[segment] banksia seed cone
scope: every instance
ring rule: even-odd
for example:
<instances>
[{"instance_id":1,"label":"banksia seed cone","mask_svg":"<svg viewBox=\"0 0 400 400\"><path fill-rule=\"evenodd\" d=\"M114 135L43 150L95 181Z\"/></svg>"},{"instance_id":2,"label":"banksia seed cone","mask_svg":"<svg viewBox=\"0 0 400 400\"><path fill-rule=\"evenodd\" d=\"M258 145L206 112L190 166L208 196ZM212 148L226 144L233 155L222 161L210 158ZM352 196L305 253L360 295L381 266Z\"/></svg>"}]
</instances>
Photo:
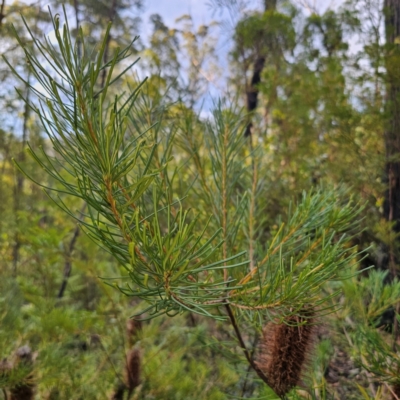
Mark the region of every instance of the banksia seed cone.
<instances>
[{"instance_id":1,"label":"banksia seed cone","mask_svg":"<svg viewBox=\"0 0 400 400\"><path fill-rule=\"evenodd\" d=\"M21 382L10 389L10 400L34 400L34 387L32 374L28 374ZM31 366L33 362L33 355L31 350L29 346L23 346L17 350L15 355L16 359L15 358L14 368L23 363L26 366Z\"/></svg>"},{"instance_id":2,"label":"banksia seed cone","mask_svg":"<svg viewBox=\"0 0 400 400\"><path fill-rule=\"evenodd\" d=\"M266 376L269 386L282 398L292 389L298 385L301 379L303 371L307 363L312 345L315 331L313 324L314 311L310 308L303 307L300 312L301 316L293 316L289 317L282 323L268 323L264 328L259 350L260 350L256 364L262 373Z\"/></svg>"},{"instance_id":3,"label":"banksia seed cone","mask_svg":"<svg viewBox=\"0 0 400 400\"><path fill-rule=\"evenodd\" d=\"M140 383L140 353L138 349L132 349L128 354L127 358L126 371L126 386L128 387L130 394Z\"/></svg>"},{"instance_id":4,"label":"banksia seed cone","mask_svg":"<svg viewBox=\"0 0 400 400\"><path fill-rule=\"evenodd\" d=\"M10 400L33 400L34 398L34 386L26 383L23 383L22 385L16 386L10 390Z\"/></svg>"}]
</instances>

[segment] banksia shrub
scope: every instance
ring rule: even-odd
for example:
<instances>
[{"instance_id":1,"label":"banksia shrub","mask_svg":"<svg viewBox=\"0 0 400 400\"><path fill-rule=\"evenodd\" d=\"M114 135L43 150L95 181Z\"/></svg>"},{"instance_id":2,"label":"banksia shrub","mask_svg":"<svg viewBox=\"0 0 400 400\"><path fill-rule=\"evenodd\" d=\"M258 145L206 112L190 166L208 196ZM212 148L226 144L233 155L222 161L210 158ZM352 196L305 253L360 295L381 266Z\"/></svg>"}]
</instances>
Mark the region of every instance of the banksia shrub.
<instances>
[{"instance_id":1,"label":"banksia shrub","mask_svg":"<svg viewBox=\"0 0 400 400\"><path fill-rule=\"evenodd\" d=\"M282 398L292 389L299 384L309 359L315 332L314 318L315 312L310 308L303 307L299 315L291 316L279 323L273 322L268 323L264 328L262 337L259 348L259 354L256 363L257 366L267 378L269 386Z\"/></svg>"}]
</instances>

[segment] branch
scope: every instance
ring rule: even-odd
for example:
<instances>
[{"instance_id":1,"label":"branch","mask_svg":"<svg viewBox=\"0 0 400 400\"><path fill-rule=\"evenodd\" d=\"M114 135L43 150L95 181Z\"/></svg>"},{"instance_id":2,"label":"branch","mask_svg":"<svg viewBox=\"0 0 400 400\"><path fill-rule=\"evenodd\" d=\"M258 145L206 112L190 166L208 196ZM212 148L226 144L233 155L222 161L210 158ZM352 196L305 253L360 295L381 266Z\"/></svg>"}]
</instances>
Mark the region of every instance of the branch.
<instances>
[{"instance_id":1,"label":"branch","mask_svg":"<svg viewBox=\"0 0 400 400\"><path fill-rule=\"evenodd\" d=\"M225 306L231 323L234 329L237 338L245 356L249 364L257 374L262 381L269 385L268 380L268 379L260 369L258 368L253 359L245 344L238 325L234 315L230 306L227 302Z\"/></svg>"},{"instance_id":2,"label":"branch","mask_svg":"<svg viewBox=\"0 0 400 400\"><path fill-rule=\"evenodd\" d=\"M59 291L57 298L60 299L63 297L71 273L72 267L71 257L75 247L78 237L80 233L80 226L81 225L77 224L70 242L68 247L68 251L66 255L66 259L64 267L63 280L61 285ZM86 203L82 207L80 212L81 216L80 218L82 219L84 211L86 207Z\"/></svg>"}]
</instances>

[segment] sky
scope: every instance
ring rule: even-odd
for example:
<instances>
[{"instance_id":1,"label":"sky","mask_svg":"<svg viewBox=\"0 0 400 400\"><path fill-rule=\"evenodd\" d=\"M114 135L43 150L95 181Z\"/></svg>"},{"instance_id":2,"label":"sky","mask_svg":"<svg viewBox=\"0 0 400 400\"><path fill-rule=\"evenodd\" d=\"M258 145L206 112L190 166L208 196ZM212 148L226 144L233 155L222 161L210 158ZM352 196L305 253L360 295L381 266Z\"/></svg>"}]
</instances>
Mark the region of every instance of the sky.
<instances>
[{"instance_id":1,"label":"sky","mask_svg":"<svg viewBox=\"0 0 400 400\"><path fill-rule=\"evenodd\" d=\"M146 21L151 14L157 13L161 15L168 26L173 25L176 18L184 14L191 14L198 24L204 23L211 19L211 9L207 4L207 0L156 0L144 0L144 6L145 12L143 16L143 20Z\"/></svg>"},{"instance_id":2,"label":"sky","mask_svg":"<svg viewBox=\"0 0 400 400\"><path fill-rule=\"evenodd\" d=\"M192 15L197 24L201 24L213 19L213 8L210 3L210 0L144 0L145 12L143 15L143 20L146 21L151 14L157 13L161 15L168 26L173 25L176 18L186 13ZM328 8L335 8L341 5L345 0L298 0L296 2L307 10L313 8L320 12L324 11ZM249 8L262 8L263 0L248 0L247 3Z\"/></svg>"}]
</instances>

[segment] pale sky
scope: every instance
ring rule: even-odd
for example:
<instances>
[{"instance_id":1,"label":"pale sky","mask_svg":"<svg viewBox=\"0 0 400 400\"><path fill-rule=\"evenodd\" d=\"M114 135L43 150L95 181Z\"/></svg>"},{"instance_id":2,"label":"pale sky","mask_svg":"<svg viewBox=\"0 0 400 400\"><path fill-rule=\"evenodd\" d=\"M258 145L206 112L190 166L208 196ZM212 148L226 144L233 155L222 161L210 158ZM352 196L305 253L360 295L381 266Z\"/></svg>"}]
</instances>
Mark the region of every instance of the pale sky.
<instances>
[{"instance_id":1,"label":"pale sky","mask_svg":"<svg viewBox=\"0 0 400 400\"><path fill-rule=\"evenodd\" d=\"M144 22L152 14L157 13L161 15L168 26L173 25L175 19L184 14L190 14L198 24L204 23L212 19L212 8L209 0L144 0L145 12L143 16ZM329 8L335 8L344 3L344 0L295 0L295 3L302 5L306 8L312 8L322 12ZM249 0L247 1L249 8L262 8L263 0Z\"/></svg>"}]
</instances>

